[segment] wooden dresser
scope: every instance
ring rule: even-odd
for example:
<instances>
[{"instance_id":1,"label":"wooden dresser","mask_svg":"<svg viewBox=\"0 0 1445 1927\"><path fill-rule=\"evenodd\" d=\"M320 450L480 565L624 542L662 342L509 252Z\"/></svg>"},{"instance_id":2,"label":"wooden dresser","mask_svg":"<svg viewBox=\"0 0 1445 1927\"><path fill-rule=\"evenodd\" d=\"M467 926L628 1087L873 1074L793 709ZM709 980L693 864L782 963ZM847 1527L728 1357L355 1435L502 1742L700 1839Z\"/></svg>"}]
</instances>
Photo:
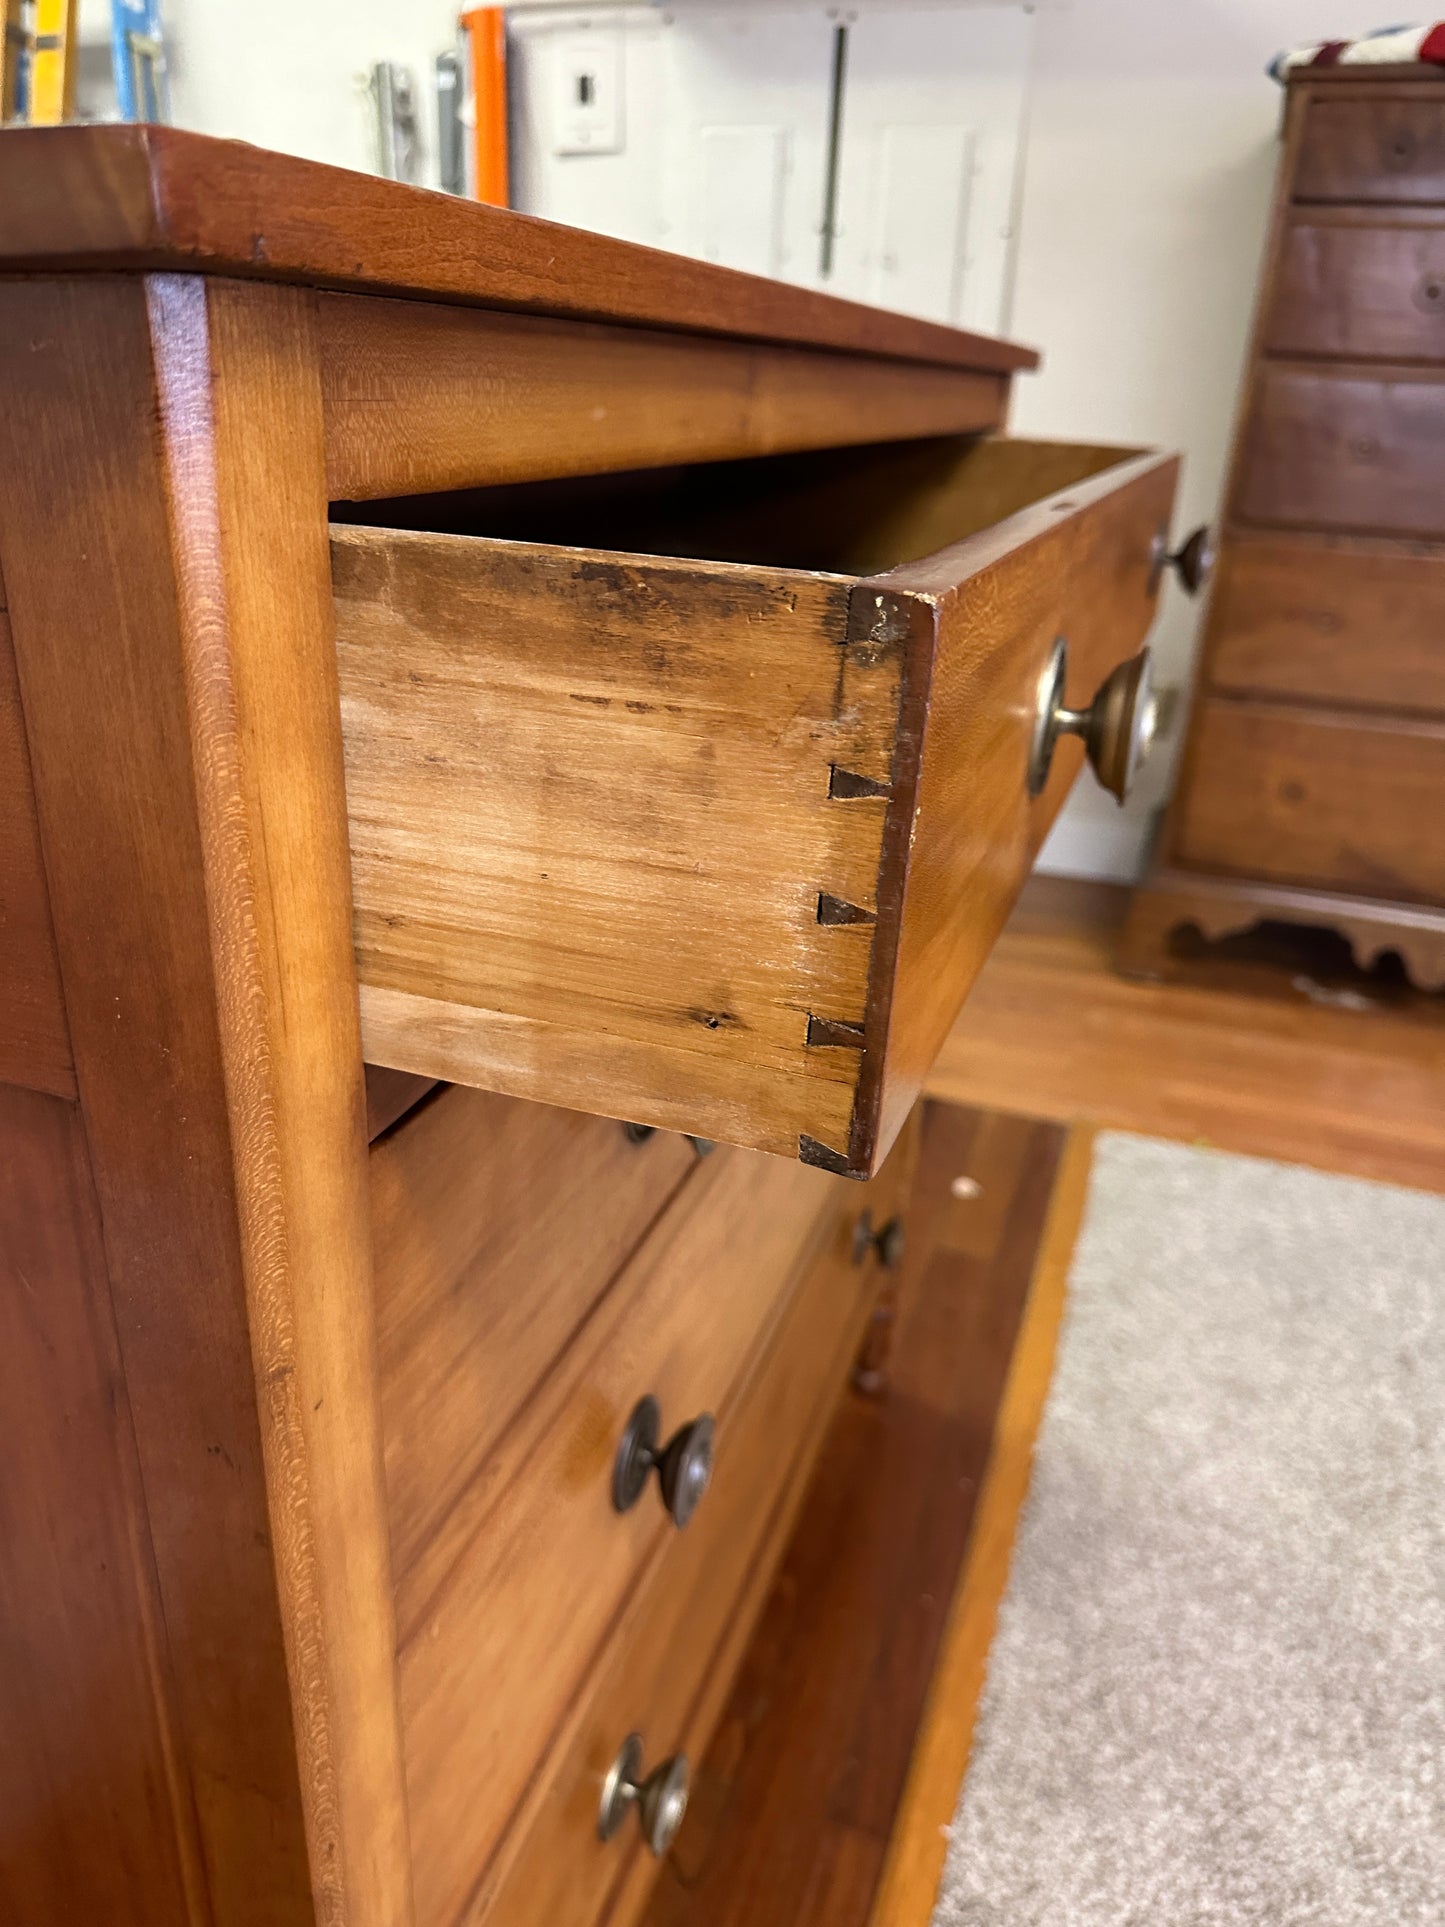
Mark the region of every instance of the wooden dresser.
<instances>
[{"instance_id":1,"label":"wooden dresser","mask_svg":"<svg viewBox=\"0 0 1445 1927\"><path fill-rule=\"evenodd\" d=\"M1268 921L1330 927L1350 939L1360 964L1397 951L1417 985L1445 985L1445 400L1445 72L1425 67L1303 70L1290 82L1278 193L1224 518L1220 558L1182 770L1150 875L1134 899L1120 959L1126 970L1156 972L1166 964L1172 934L1187 924L1214 938Z\"/></svg>"},{"instance_id":2,"label":"wooden dresser","mask_svg":"<svg viewBox=\"0 0 1445 1927\"><path fill-rule=\"evenodd\" d=\"M619 1927L636 1916L785 1540L823 1430L897 1255L919 1086L1084 756L1118 789L1150 733L1139 651L1153 616L1177 466L1170 457L1002 438L1010 381L1030 352L413 190L175 132L71 128L0 135L0 1392L0 1916L7 1925Z\"/></svg>"}]
</instances>

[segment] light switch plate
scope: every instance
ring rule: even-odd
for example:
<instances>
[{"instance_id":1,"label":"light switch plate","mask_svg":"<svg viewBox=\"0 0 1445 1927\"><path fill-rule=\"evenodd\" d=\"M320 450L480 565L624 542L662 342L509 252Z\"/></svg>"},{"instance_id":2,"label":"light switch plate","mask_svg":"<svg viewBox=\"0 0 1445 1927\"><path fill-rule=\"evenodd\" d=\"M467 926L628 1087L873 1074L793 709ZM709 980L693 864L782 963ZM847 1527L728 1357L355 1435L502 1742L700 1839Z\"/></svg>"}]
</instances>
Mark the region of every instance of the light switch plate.
<instances>
[{"instance_id":1,"label":"light switch plate","mask_svg":"<svg viewBox=\"0 0 1445 1927\"><path fill-rule=\"evenodd\" d=\"M551 48L553 150L557 155L620 154L624 144L623 57L622 34L618 29L597 28L556 35Z\"/></svg>"}]
</instances>

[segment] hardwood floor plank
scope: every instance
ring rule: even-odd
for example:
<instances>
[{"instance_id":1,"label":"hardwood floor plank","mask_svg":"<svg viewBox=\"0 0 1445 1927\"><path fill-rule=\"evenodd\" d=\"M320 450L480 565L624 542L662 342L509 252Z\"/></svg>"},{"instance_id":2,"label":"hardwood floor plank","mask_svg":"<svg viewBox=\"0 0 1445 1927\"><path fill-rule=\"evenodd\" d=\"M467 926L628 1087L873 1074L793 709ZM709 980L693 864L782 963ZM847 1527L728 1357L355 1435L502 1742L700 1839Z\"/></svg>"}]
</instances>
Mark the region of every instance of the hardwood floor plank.
<instances>
[{"instance_id":1,"label":"hardwood floor plank","mask_svg":"<svg viewBox=\"0 0 1445 1927\"><path fill-rule=\"evenodd\" d=\"M929 1092L948 1101L1068 1121L1077 1119L1434 1190L1445 1189L1445 998L1396 991L1381 978L1252 962L1233 946L1190 966L1189 981L1140 983L1115 975L1111 955L1128 893L1114 886L1038 877L1032 881L933 1069Z\"/></svg>"}]
</instances>

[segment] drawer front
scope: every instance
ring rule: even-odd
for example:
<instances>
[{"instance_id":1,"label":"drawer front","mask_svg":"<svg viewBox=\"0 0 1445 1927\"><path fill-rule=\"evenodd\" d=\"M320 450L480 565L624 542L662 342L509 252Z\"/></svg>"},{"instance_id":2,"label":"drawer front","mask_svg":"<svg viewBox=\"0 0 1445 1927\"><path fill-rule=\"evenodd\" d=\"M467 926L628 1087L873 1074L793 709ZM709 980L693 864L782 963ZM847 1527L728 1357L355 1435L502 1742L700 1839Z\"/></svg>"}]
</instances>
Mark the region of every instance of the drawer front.
<instances>
[{"instance_id":1,"label":"drawer front","mask_svg":"<svg viewBox=\"0 0 1445 1927\"><path fill-rule=\"evenodd\" d=\"M1274 366L1264 370L1246 443L1237 514L1246 522L1426 537L1445 537L1445 375L1397 368L1383 374Z\"/></svg>"},{"instance_id":2,"label":"drawer front","mask_svg":"<svg viewBox=\"0 0 1445 1927\"><path fill-rule=\"evenodd\" d=\"M374 1148L369 1163L382 1415L394 1567L399 1581L406 1580L463 1492L474 1487L484 1466L498 1478L526 1435L527 1402L697 1160L687 1140L663 1133L631 1143L622 1124L464 1089L444 1091Z\"/></svg>"},{"instance_id":3,"label":"drawer front","mask_svg":"<svg viewBox=\"0 0 1445 1927\"><path fill-rule=\"evenodd\" d=\"M911 524L889 523L905 555L911 530L961 529L964 538L925 560L869 574L686 560L452 535L335 528L333 554L364 1037L373 1061L582 1109L606 1109L865 1177L881 1163L1080 763L1071 740L1043 797L1031 801L1025 782L1043 668L1060 633L1070 641L1070 701L1086 703L1109 669L1138 650L1155 612L1152 543L1169 518L1177 464L1117 451L970 443Z\"/></svg>"},{"instance_id":4,"label":"drawer front","mask_svg":"<svg viewBox=\"0 0 1445 1927\"><path fill-rule=\"evenodd\" d=\"M716 1416L718 1452L727 1449L733 1394L750 1354L762 1346L788 1284L840 1207L839 1187L821 1172L722 1148L707 1160L581 1329L529 1404L527 1449L508 1453L504 1478L485 1467L398 1586L399 1683L420 1921L452 1922L520 1801L552 1734L591 1670L607 1632L661 1542L673 1533L653 1479L631 1511L616 1513L611 1496L612 1465L630 1412L648 1394L660 1405L664 1435L705 1411Z\"/></svg>"},{"instance_id":5,"label":"drawer front","mask_svg":"<svg viewBox=\"0 0 1445 1927\"><path fill-rule=\"evenodd\" d=\"M628 1918L657 1867L632 1821L608 1844L595 1836L602 1779L622 1737L633 1730L643 1735L649 1763L678 1750L697 1763L724 1704L736 1668L788 1537L799 1500L881 1282L876 1259L855 1263L852 1232L865 1208L879 1224L906 1207L912 1147L902 1140L874 1183L847 1195L847 1209L826 1251L804 1275L780 1322L777 1335L743 1393L725 1452L720 1449L713 1490L693 1529L670 1543L629 1606L616 1636L569 1715L518 1827L486 1877L465 1919L508 1927L581 1927Z\"/></svg>"},{"instance_id":6,"label":"drawer front","mask_svg":"<svg viewBox=\"0 0 1445 1927\"><path fill-rule=\"evenodd\" d=\"M1203 703L1191 751L1191 772L1182 807L1177 854L1184 863L1252 876L1349 890L1360 895L1445 902L1445 841L1438 832L1445 799L1445 728L1420 723L1359 721L1325 714L1216 699Z\"/></svg>"},{"instance_id":7,"label":"drawer front","mask_svg":"<svg viewBox=\"0 0 1445 1927\"><path fill-rule=\"evenodd\" d=\"M1445 220L1425 225L1369 226L1296 220L1286 229L1264 344L1274 354L1336 356L1344 359L1445 360Z\"/></svg>"},{"instance_id":8,"label":"drawer front","mask_svg":"<svg viewBox=\"0 0 1445 1927\"><path fill-rule=\"evenodd\" d=\"M1233 694L1296 697L1310 703L1445 714L1445 551L1361 538L1326 539L1238 536L1224 545L1214 592L1206 675L1209 687Z\"/></svg>"},{"instance_id":9,"label":"drawer front","mask_svg":"<svg viewBox=\"0 0 1445 1927\"><path fill-rule=\"evenodd\" d=\"M1307 108L1292 191L1296 200L1422 204L1445 203L1445 99L1434 97L1311 102Z\"/></svg>"}]
</instances>

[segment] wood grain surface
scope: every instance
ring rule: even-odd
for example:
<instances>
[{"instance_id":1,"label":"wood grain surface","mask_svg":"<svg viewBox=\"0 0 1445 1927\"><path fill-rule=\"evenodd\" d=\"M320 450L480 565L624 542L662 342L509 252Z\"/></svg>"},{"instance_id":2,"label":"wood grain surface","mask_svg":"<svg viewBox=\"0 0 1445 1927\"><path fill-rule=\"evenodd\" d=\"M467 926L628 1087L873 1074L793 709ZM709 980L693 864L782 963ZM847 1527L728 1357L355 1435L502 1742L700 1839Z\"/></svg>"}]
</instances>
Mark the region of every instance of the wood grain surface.
<instances>
[{"instance_id":1,"label":"wood grain surface","mask_svg":"<svg viewBox=\"0 0 1445 1927\"><path fill-rule=\"evenodd\" d=\"M996 429L1007 404L1007 377L999 373L680 333L334 294L319 300L329 488L333 498L352 500L623 469L746 457L814 447Z\"/></svg>"},{"instance_id":2,"label":"wood grain surface","mask_svg":"<svg viewBox=\"0 0 1445 1927\"><path fill-rule=\"evenodd\" d=\"M1265 345L1271 354L1332 356L1347 360L1372 358L1403 361L1445 359L1445 230L1435 214L1398 215L1390 222L1376 211L1366 218L1352 208L1348 219L1298 215L1288 222L1266 322Z\"/></svg>"},{"instance_id":3,"label":"wood grain surface","mask_svg":"<svg viewBox=\"0 0 1445 1927\"><path fill-rule=\"evenodd\" d=\"M0 537L82 1111L93 1164L176 1693L179 1772L188 1778L216 1922L405 1922L411 1914L382 1462L376 1421L364 1117L326 535L321 406L308 297L286 289L166 278L12 283L0 303Z\"/></svg>"},{"instance_id":4,"label":"wood grain surface","mask_svg":"<svg viewBox=\"0 0 1445 1927\"><path fill-rule=\"evenodd\" d=\"M1324 367L1269 362L1261 371L1243 441L1234 512L1246 523L1422 537L1445 537L1445 467L1439 455L1445 436L1445 372L1424 367L1341 364Z\"/></svg>"},{"instance_id":5,"label":"wood grain surface","mask_svg":"<svg viewBox=\"0 0 1445 1927\"><path fill-rule=\"evenodd\" d=\"M1115 969L1131 894L1119 886L1040 876L1031 882L935 1066L929 1088L942 1099L1066 1122L1079 1120L1435 1190L1445 1188L1445 1031L1439 998L1413 996L1330 963L1320 943L1249 961L1235 954L1174 959L1169 980L1130 981ZM1224 936L1287 910L1290 893L1284 888L1166 873L1157 876L1160 895L1176 890L1173 921L1195 916ZM1383 905L1375 934L1388 942L1406 907ZM1305 897L1300 906L1318 923L1326 906ZM1146 946L1150 969L1167 953L1157 941ZM1438 935L1445 922L1433 911L1420 916ZM1152 909L1155 883L1136 902Z\"/></svg>"},{"instance_id":6,"label":"wood grain surface","mask_svg":"<svg viewBox=\"0 0 1445 1927\"><path fill-rule=\"evenodd\" d=\"M699 1165L689 1141L665 1132L631 1143L622 1124L471 1090L446 1090L373 1150L370 1171L379 1361L394 1569L406 1574L462 1492L471 1484L662 1209Z\"/></svg>"},{"instance_id":7,"label":"wood grain surface","mask_svg":"<svg viewBox=\"0 0 1445 1927\"><path fill-rule=\"evenodd\" d=\"M1070 638L1070 699L1085 703L1108 671L1140 644L1155 611L1150 546L1169 517L1178 465L1169 459L987 442L954 457L945 493L954 547L872 578L337 526L333 553L364 1030L369 1057L410 1071L715 1136L866 1176L881 1162L1081 760L1067 742L1043 798L1028 798L1026 772L1040 676L1058 635ZM906 554L921 532L883 509Z\"/></svg>"},{"instance_id":8,"label":"wood grain surface","mask_svg":"<svg viewBox=\"0 0 1445 1927\"><path fill-rule=\"evenodd\" d=\"M846 643L845 580L481 541L336 529L334 571L363 1019L368 1057L418 1072L796 1154L801 1133L841 1147L852 1108L857 1052L809 1048L809 1013L856 1024L863 1019L871 926L820 926L820 893L872 911L886 800L830 796L833 765L886 784L892 752L899 671L894 653Z\"/></svg>"},{"instance_id":9,"label":"wood grain surface","mask_svg":"<svg viewBox=\"0 0 1445 1927\"><path fill-rule=\"evenodd\" d=\"M76 1086L37 821L30 765L3 585L0 579L0 1081L73 1098Z\"/></svg>"},{"instance_id":10,"label":"wood grain surface","mask_svg":"<svg viewBox=\"0 0 1445 1927\"><path fill-rule=\"evenodd\" d=\"M1299 200L1420 204L1445 204L1445 93L1438 87L1387 87L1377 84L1369 98L1339 90L1321 90L1309 103L1292 191Z\"/></svg>"},{"instance_id":11,"label":"wood grain surface","mask_svg":"<svg viewBox=\"0 0 1445 1927\"><path fill-rule=\"evenodd\" d=\"M885 1396L841 1400L784 1557L706 1755L695 1766L693 1807L645 1911L646 1927L862 1927L867 1922L970 1534L999 1401L1064 1133L1055 1126L929 1105L924 1122L919 1180L906 1209L909 1243L901 1284L898 1335Z\"/></svg>"},{"instance_id":12,"label":"wood grain surface","mask_svg":"<svg viewBox=\"0 0 1445 1927\"><path fill-rule=\"evenodd\" d=\"M1029 1490L1034 1448L1050 1385L1067 1292L1067 1279L1087 1196L1094 1132L1082 1124L1071 1130L1061 1158L1022 1317L994 1427L987 1468L975 1510L966 1561L954 1596L870 1922L872 1927L925 1927L932 1918L952 1824L970 1755L991 1644L1007 1582L1019 1518Z\"/></svg>"},{"instance_id":13,"label":"wood grain surface","mask_svg":"<svg viewBox=\"0 0 1445 1927\"><path fill-rule=\"evenodd\" d=\"M880 630L907 622L914 659L906 673L900 743L919 746L912 782L896 770L878 899L880 935L870 977L863 1078L853 1123L852 1162L864 1169L873 1148L891 1144L1005 919L1082 761L1075 741L1060 745L1046 790L1030 799L1026 776L1040 677L1057 637L1068 642L1067 701L1086 705L1110 669L1141 647L1154 618L1157 589L1150 566L1151 541L1169 523L1179 468L1173 458L1141 456L1063 490L951 550L861 585L860 600L875 597Z\"/></svg>"},{"instance_id":14,"label":"wood grain surface","mask_svg":"<svg viewBox=\"0 0 1445 1927\"><path fill-rule=\"evenodd\" d=\"M1213 698L1206 701L1195 723L1192 775L1177 823L1175 848L1181 863L1205 870L1339 888L1354 894L1440 903L1445 897L1445 845L1438 833L1440 799L1445 793L1445 726L1393 717L1360 718L1338 713Z\"/></svg>"},{"instance_id":15,"label":"wood grain surface","mask_svg":"<svg viewBox=\"0 0 1445 1927\"><path fill-rule=\"evenodd\" d=\"M0 159L0 269L10 273L62 268L155 270L241 276L420 295L447 301L812 345L951 366L1008 371L1038 365L1032 350L554 223L234 142L164 127L115 125L11 129Z\"/></svg>"},{"instance_id":16,"label":"wood grain surface","mask_svg":"<svg viewBox=\"0 0 1445 1927\"><path fill-rule=\"evenodd\" d=\"M1445 712L1445 549L1362 537L1268 536L1240 532L1230 539L1221 556L1214 588L1204 676L1210 689L1236 695L1297 698L1309 704L1436 714Z\"/></svg>"},{"instance_id":17,"label":"wood grain surface","mask_svg":"<svg viewBox=\"0 0 1445 1927\"><path fill-rule=\"evenodd\" d=\"M611 1624L636 1587L659 1543L675 1532L654 1488L624 1515L611 1505L611 1469L628 1416L644 1394L658 1399L665 1436L705 1410L715 1414L721 1454L748 1359L765 1351L791 1279L824 1237L839 1203L835 1180L795 1164L721 1147L710 1156L573 1338L398 1585L399 1662L419 1920L455 1921L520 1804L548 1740L589 1679Z\"/></svg>"},{"instance_id":18,"label":"wood grain surface","mask_svg":"<svg viewBox=\"0 0 1445 1927\"><path fill-rule=\"evenodd\" d=\"M505 1851L474 1900L473 1920L489 1901L493 1918L528 1927L602 1919L618 1927L634 1918L659 1869L632 1823L610 1844L595 1839L599 1783L624 1734L640 1729L652 1760L680 1748L695 1764L709 1736L803 1494L812 1462L881 1278L876 1261L855 1262L852 1232L863 1210L878 1220L905 1207L913 1166L912 1143L905 1138L871 1186L839 1188L830 1243L795 1283L768 1348L758 1354L720 1445L713 1485L686 1534L669 1536L637 1588L586 1691L568 1712L541 1778Z\"/></svg>"},{"instance_id":19,"label":"wood grain surface","mask_svg":"<svg viewBox=\"0 0 1445 1927\"><path fill-rule=\"evenodd\" d=\"M1406 993L1432 993L1445 987L1445 908L1269 881L1163 868L1152 873L1148 887L1136 893L1116 952L1119 969L1140 978L1177 977L1191 968L1192 935L1214 943L1238 938L1247 944L1264 930L1285 931L1304 948L1342 947L1354 970L1372 979L1364 990L1353 983L1317 986L1307 970L1291 980L1298 989L1326 1000L1337 995L1344 1007L1370 1010L1383 995L1393 1008L1408 1000L1387 975L1395 961L1406 977ZM1412 1017L1438 1012L1428 994L1410 995ZM1407 1031L1394 1037L1401 1044L1410 1037Z\"/></svg>"},{"instance_id":20,"label":"wood grain surface","mask_svg":"<svg viewBox=\"0 0 1445 1927\"><path fill-rule=\"evenodd\" d=\"M76 1108L44 1094L0 1086L0 1444L6 1468L0 1494L0 1911L16 1927L69 1920L202 1927L212 1919L189 1779L177 1761L180 1733L131 1415L124 1388L100 1226L81 1121Z\"/></svg>"}]
</instances>

